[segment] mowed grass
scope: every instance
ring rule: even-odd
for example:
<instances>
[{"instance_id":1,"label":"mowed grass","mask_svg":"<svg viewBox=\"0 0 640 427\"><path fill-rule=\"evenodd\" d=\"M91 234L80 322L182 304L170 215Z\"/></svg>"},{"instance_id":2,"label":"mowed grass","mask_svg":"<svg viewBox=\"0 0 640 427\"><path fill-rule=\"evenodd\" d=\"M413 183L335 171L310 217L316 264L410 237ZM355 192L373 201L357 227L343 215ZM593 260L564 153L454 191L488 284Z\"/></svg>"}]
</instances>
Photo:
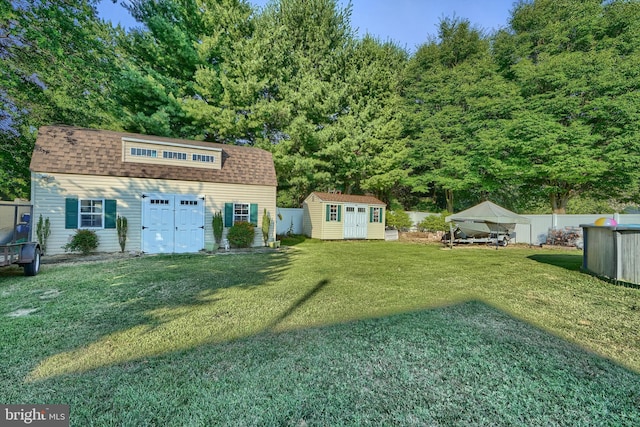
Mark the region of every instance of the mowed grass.
<instances>
[{"instance_id":1,"label":"mowed grass","mask_svg":"<svg viewBox=\"0 0 640 427\"><path fill-rule=\"evenodd\" d=\"M26 279L17 268L0 269L0 403L70 404L72 426L198 425L231 425L640 425L640 290L613 285L580 272L581 252L509 248L499 250L464 248L445 250L439 246L396 242L306 242L273 254L153 256L109 262L72 265L44 265L40 275Z\"/></svg>"}]
</instances>

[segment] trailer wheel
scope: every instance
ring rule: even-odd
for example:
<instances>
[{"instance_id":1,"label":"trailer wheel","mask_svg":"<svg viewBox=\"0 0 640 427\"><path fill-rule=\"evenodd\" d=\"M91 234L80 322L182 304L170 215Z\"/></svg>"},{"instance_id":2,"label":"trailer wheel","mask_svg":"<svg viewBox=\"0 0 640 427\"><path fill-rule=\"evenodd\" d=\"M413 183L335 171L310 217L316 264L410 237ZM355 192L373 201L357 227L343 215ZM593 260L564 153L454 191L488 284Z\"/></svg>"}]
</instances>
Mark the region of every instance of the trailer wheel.
<instances>
[{"instance_id":1,"label":"trailer wheel","mask_svg":"<svg viewBox=\"0 0 640 427\"><path fill-rule=\"evenodd\" d=\"M34 257L31 263L27 264L24 265L24 275L27 276L34 276L38 274L40 267L40 249L36 247L34 251Z\"/></svg>"}]
</instances>

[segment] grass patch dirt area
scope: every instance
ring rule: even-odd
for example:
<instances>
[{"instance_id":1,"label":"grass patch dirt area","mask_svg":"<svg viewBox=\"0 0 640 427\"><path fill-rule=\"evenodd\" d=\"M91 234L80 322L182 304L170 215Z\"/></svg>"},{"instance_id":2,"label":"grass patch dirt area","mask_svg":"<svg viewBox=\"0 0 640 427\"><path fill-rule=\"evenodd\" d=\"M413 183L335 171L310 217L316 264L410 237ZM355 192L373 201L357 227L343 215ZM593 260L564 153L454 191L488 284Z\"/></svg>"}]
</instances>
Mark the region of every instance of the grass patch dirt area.
<instances>
[{"instance_id":1,"label":"grass patch dirt area","mask_svg":"<svg viewBox=\"0 0 640 427\"><path fill-rule=\"evenodd\" d=\"M126 257L106 261L45 264L37 277L22 277L20 269L0 269L0 321L1 329L0 402L70 404L72 425L194 425L631 425L640 423L640 290L610 284L580 272L582 252L513 247L488 250L444 249L441 245L410 242L323 242L307 240L282 250L225 256L209 254Z\"/></svg>"}]
</instances>

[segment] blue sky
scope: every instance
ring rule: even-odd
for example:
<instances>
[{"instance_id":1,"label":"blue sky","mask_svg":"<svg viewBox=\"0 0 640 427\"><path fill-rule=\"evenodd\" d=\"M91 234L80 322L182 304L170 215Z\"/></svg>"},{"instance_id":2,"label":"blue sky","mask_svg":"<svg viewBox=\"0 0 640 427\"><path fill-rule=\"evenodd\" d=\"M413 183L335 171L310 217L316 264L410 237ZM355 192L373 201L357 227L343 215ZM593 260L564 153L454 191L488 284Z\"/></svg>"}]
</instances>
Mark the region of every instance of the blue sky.
<instances>
[{"instance_id":1,"label":"blue sky","mask_svg":"<svg viewBox=\"0 0 640 427\"><path fill-rule=\"evenodd\" d=\"M461 18L465 18L478 27L488 31L506 26L515 0L352 0L352 13L351 20L353 28L357 29L358 35L371 34L383 41L391 40L411 51L415 51L415 47L427 41L429 36L434 36L437 32L437 24L442 18L455 16ZM98 8L100 16L115 23L120 23L126 27L135 26L135 22L127 13L125 9L109 0L103 0ZM249 2L261 8L270 0L252 0ZM340 4L346 5L349 0L339 0Z\"/></svg>"}]
</instances>

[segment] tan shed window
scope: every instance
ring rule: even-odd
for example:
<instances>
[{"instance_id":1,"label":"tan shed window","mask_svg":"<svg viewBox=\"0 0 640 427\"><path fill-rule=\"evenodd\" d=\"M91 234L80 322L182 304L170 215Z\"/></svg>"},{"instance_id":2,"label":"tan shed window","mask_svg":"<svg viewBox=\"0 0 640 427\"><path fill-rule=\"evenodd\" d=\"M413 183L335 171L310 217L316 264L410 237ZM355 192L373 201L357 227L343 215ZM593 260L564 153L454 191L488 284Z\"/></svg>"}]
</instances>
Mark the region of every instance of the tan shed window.
<instances>
[{"instance_id":1,"label":"tan shed window","mask_svg":"<svg viewBox=\"0 0 640 427\"><path fill-rule=\"evenodd\" d=\"M187 160L187 154L183 152L163 151L163 158L167 159L186 160Z\"/></svg>"},{"instance_id":2,"label":"tan shed window","mask_svg":"<svg viewBox=\"0 0 640 427\"><path fill-rule=\"evenodd\" d=\"M370 222L375 223L382 223L382 208L378 207L371 207L370 210Z\"/></svg>"},{"instance_id":3,"label":"tan shed window","mask_svg":"<svg viewBox=\"0 0 640 427\"><path fill-rule=\"evenodd\" d=\"M192 161L214 163L215 161L215 156L210 155L196 154L192 154Z\"/></svg>"}]
</instances>

